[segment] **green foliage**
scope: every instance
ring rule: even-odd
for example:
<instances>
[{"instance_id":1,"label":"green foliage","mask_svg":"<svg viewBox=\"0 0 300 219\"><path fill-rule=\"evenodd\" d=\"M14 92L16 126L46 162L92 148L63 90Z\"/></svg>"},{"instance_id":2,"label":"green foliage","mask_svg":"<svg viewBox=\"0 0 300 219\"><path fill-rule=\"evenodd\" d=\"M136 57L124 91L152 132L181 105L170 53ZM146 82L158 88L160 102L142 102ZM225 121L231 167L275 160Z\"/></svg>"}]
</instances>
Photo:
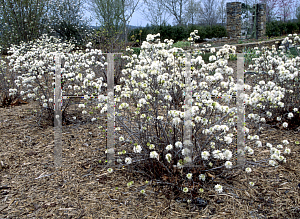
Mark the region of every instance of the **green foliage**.
<instances>
[{"instance_id":1,"label":"green foliage","mask_svg":"<svg viewBox=\"0 0 300 219\"><path fill-rule=\"evenodd\" d=\"M297 23L288 21L286 25L288 34L290 34L297 33L299 29Z\"/></svg>"},{"instance_id":2,"label":"green foliage","mask_svg":"<svg viewBox=\"0 0 300 219\"><path fill-rule=\"evenodd\" d=\"M293 58L299 56L300 56L297 49L294 47L292 47L292 49L291 47L289 51Z\"/></svg>"},{"instance_id":3,"label":"green foliage","mask_svg":"<svg viewBox=\"0 0 300 219\"><path fill-rule=\"evenodd\" d=\"M113 52L119 52L123 49L125 48L125 42L121 39L116 38L116 36L120 36L122 33L115 30L114 31L116 32L112 32L112 30L109 30L109 31L104 28L100 28L92 31L92 33L87 36L86 35L85 42L92 42L96 49L99 49L106 53Z\"/></svg>"},{"instance_id":4,"label":"green foliage","mask_svg":"<svg viewBox=\"0 0 300 219\"><path fill-rule=\"evenodd\" d=\"M207 52L209 53L202 53L201 56L205 63L209 63L209 57L213 55L216 55L216 53L211 53Z\"/></svg>"},{"instance_id":5,"label":"green foliage","mask_svg":"<svg viewBox=\"0 0 300 219\"><path fill-rule=\"evenodd\" d=\"M129 35L129 36L128 40L132 40L132 38L137 39L135 38L140 39L141 42L146 40L147 35L150 34L155 34L160 33L160 38L162 42L166 39L172 39L176 42L180 41L185 40L189 37L189 34L195 30L198 30L198 34L200 38L199 42L203 41L204 38L217 38L226 37L227 33L226 28L220 25L216 25L211 27L209 26L199 26L195 25L185 26L179 26L163 25L161 26L147 26L143 28L141 28L133 29ZM142 31L141 35L140 31Z\"/></svg>"},{"instance_id":6,"label":"green foliage","mask_svg":"<svg viewBox=\"0 0 300 219\"><path fill-rule=\"evenodd\" d=\"M173 47L175 47L184 49L188 49L186 48L190 47L191 43L187 41L179 41L175 43L174 42Z\"/></svg>"},{"instance_id":7,"label":"green foliage","mask_svg":"<svg viewBox=\"0 0 300 219\"><path fill-rule=\"evenodd\" d=\"M237 55L235 54L229 54L229 60L232 61L236 61L237 59Z\"/></svg>"},{"instance_id":8,"label":"green foliage","mask_svg":"<svg viewBox=\"0 0 300 219\"><path fill-rule=\"evenodd\" d=\"M290 22L292 21L287 22L279 21L271 21L273 22L268 22L266 28L266 34L268 37L285 35L286 34L290 34L297 33L299 30L299 23L298 26L296 22Z\"/></svg>"},{"instance_id":9,"label":"green foliage","mask_svg":"<svg viewBox=\"0 0 300 219\"><path fill-rule=\"evenodd\" d=\"M131 50L132 48L134 52L132 53L138 55L140 54L140 52L141 48L139 47L132 47Z\"/></svg>"}]
</instances>

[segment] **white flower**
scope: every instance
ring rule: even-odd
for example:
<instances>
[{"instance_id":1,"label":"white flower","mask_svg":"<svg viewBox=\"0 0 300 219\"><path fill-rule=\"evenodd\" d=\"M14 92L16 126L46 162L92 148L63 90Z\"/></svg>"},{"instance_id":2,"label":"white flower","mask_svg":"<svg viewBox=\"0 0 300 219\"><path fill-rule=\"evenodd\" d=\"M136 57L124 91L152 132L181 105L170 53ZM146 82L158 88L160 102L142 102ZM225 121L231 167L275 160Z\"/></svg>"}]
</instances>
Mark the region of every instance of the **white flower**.
<instances>
[{"instance_id":1,"label":"white flower","mask_svg":"<svg viewBox=\"0 0 300 219\"><path fill-rule=\"evenodd\" d=\"M183 150L182 148L182 155L184 155L184 156L189 154L190 150L188 148L184 148Z\"/></svg>"},{"instance_id":2,"label":"white flower","mask_svg":"<svg viewBox=\"0 0 300 219\"><path fill-rule=\"evenodd\" d=\"M250 167L248 167L245 169L246 173L250 173L252 171Z\"/></svg>"},{"instance_id":3,"label":"white flower","mask_svg":"<svg viewBox=\"0 0 300 219\"><path fill-rule=\"evenodd\" d=\"M166 95L164 98L165 100L170 101L172 100L172 97L170 95Z\"/></svg>"},{"instance_id":4,"label":"white flower","mask_svg":"<svg viewBox=\"0 0 300 219\"><path fill-rule=\"evenodd\" d=\"M189 173L186 175L188 179L192 179L192 173Z\"/></svg>"},{"instance_id":5,"label":"white flower","mask_svg":"<svg viewBox=\"0 0 300 219\"><path fill-rule=\"evenodd\" d=\"M228 161L225 162L225 167L229 169L232 167L232 162Z\"/></svg>"},{"instance_id":6,"label":"white flower","mask_svg":"<svg viewBox=\"0 0 300 219\"><path fill-rule=\"evenodd\" d=\"M291 113L288 113L288 117L290 120L293 116L293 113L289 112Z\"/></svg>"},{"instance_id":7,"label":"white flower","mask_svg":"<svg viewBox=\"0 0 300 219\"><path fill-rule=\"evenodd\" d=\"M213 156L214 158L223 160L224 158L224 157L223 153L219 150L214 150L213 152Z\"/></svg>"},{"instance_id":8,"label":"white flower","mask_svg":"<svg viewBox=\"0 0 300 219\"><path fill-rule=\"evenodd\" d=\"M183 187L183 192L187 193L188 192L188 188L186 186L184 189Z\"/></svg>"},{"instance_id":9,"label":"white flower","mask_svg":"<svg viewBox=\"0 0 300 219\"><path fill-rule=\"evenodd\" d=\"M138 145L133 148L133 149L135 153L141 153L142 149L140 145Z\"/></svg>"},{"instance_id":10,"label":"white flower","mask_svg":"<svg viewBox=\"0 0 300 219\"><path fill-rule=\"evenodd\" d=\"M203 151L201 154L202 159L207 160L208 160L208 158L210 155L211 154L207 151Z\"/></svg>"},{"instance_id":11,"label":"white flower","mask_svg":"<svg viewBox=\"0 0 300 219\"><path fill-rule=\"evenodd\" d=\"M181 121L182 120L178 117L174 117L176 118L173 118L172 123L173 121L173 125L177 126L177 124L178 126Z\"/></svg>"},{"instance_id":12,"label":"white flower","mask_svg":"<svg viewBox=\"0 0 300 219\"><path fill-rule=\"evenodd\" d=\"M192 160L190 156L188 156L184 158L184 163L190 163Z\"/></svg>"},{"instance_id":13,"label":"white flower","mask_svg":"<svg viewBox=\"0 0 300 219\"><path fill-rule=\"evenodd\" d=\"M178 142L175 143L175 147L178 148L182 148L182 143L178 141Z\"/></svg>"},{"instance_id":14,"label":"white flower","mask_svg":"<svg viewBox=\"0 0 300 219\"><path fill-rule=\"evenodd\" d=\"M285 153L286 154L290 154L291 153L291 149L289 148L285 148L284 154Z\"/></svg>"},{"instance_id":15,"label":"white flower","mask_svg":"<svg viewBox=\"0 0 300 219\"><path fill-rule=\"evenodd\" d=\"M131 164L132 163L132 159L130 157L126 157L128 158L125 158L125 163L127 164Z\"/></svg>"},{"instance_id":16,"label":"white flower","mask_svg":"<svg viewBox=\"0 0 300 219\"><path fill-rule=\"evenodd\" d=\"M82 114L87 114L87 111L83 110L85 111L82 111Z\"/></svg>"},{"instance_id":17,"label":"white flower","mask_svg":"<svg viewBox=\"0 0 300 219\"><path fill-rule=\"evenodd\" d=\"M221 193L223 190L222 186L218 184L216 185L215 186L215 190L219 193Z\"/></svg>"},{"instance_id":18,"label":"white flower","mask_svg":"<svg viewBox=\"0 0 300 219\"><path fill-rule=\"evenodd\" d=\"M255 185L254 182L249 182L250 187L251 186L254 186Z\"/></svg>"},{"instance_id":19,"label":"white flower","mask_svg":"<svg viewBox=\"0 0 300 219\"><path fill-rule=\"evenodd\" d=\"M272 144L268 143L266 143L266 146L271 148L272 146Z\"/></svg>"},{"instance_id":20,"label":"white flower","mask_svg":"<svg viewBox=\"0 0 300 219\"><path fill-rule=\"evenodd\" d=\"M152 150L156 147L155 146L154 144L149 144L149 149ZM147 145L148 145L148 144L147 143Z\"/></svg>"},{"instance_id":21,"label":"white flower","mask_svg":"<svg viewBox=\"0 0 300 219\"><path fill-rule=\"evenodd\" d=\"M113 170L112 168L108 168L108 170L107 170L110 174L111 172L112 174Z\"/></svg>"},{"instance_id":22,"label":"white flower","mask_svg":"<svg viewBox=\"0 0 300 219\"><path fill-rule=\"evenodd\" d=\"M278 149L282 149L284 147L280 144L278 145L277 146Z\"/></svg>"},{"instance_id":23,"label":"white flower","mask_svg":"<svg viewBox=\"0 0 300 219\"><path fill-rule=\"evenodd\" d=\"M205 174L200 174L199 177L200 180L205 181L206 177L205 178Z\"/></svg>"},{"instance_id":24,"label":"white flower","mask_svg":"<svg viewBox=\"0 0 300 219\"><path fill-rule=\"evenodd\" d=\"M43 107L47 107L48 106L47 103L43 103Z\"/></svg>"},{"instance_id":25,"label":"white flower","mask_svg":"<svg viewBox=\"0 0 300 219\"><path fill-rule=\"evenodd\" d=\"M142 104L143 105L147 103L147 101L143 98L139 100L139 104Z\"/></svg>"},{"instance_id":26,"label":"white flower","mask_svg":"<svg viewBox=\"0 0 300 219\"><path fill-rule=\"evenodd\" d=\"M157 158L158 160L159 156L158 158L158 153L156 151L152 151L151 153L150 151L150 158Z\"/></svg>"},{"instance_id":27,"label":"white flower","mask_svg":"<svg viewBox=\"0 0 300 219\"><path fill-rule=\"evenodd\" d=\"M298 111L298 108L294 108L293 111L296 112Z\"/></svg>"},{"instance_id":28,"label":"white flower","mask_svg":"<svg viewBox=\"0 0 300 219\"><path fill-rule=\"evenodd\" d=\"M124 141L124 137L122 136L120 136L119 139L119 141L122 141L120 142Z\"/></svg>"},{"instance_id":29,"label":"white flower","mask_svg":"<svg viewBox=\"0 0 300 219\"><path fill-rule=\"evenodd\" d=\"M263 146L262 145L262 142L260 141L256 141L256 145L259 147Z\"/></svg>"},{"instance_id":30,"label":"white flower","mask_svg":"<svg viewBox=\"0 0 300 219\"><path fill-rule=\"evenodd\" d=\"M226 137L225 135L224 140L227 144L230 144L232 142L232 138L227 136Z\"/></svg>"},{"instance_id":31,"label":"white flower","mask_svg":"<svg viewBox=\"0 0 300 219\"><path fill-rule=\"evenodd\" d=\"M230 160L232 157L232 152L228 150L225 150L223 153L224 157L226 160Z\"/></svg>"},{"instance_id":32,"label":"white flower","mask_svg":"<svg viewBox=\"0 0 300 219\"><path fill-rule=\"evenodd\" d=\"M284 128L287 128L288 127L288 123L286 122L284 122L283 125Z\"/></svg>"},{"instance_id":33,"label":"white flower","mask_svg":"<svg viewBox=\"0 0 300 219\"><path fill-rule=\"evenodd\" d=\"M254 151L253 149L249 147L248 150L248 154L251 155L255 152Z\"/></svg>"},{"instance_id":34,"label":"white flower","mask_svg":"<svg viewBox=\"0 0 300 219\"><path fill-rule=\"evenodd\" d=\"M276 161L272 160L269 160L269 165L274 166L277 164Z\"/></svg>"},{"instance_id":35,"label":"white flower","mask_svg":"<svg viewBox=\"0 0 300 219\"><path fill-rule=\"evenodd\" d=\"M168 154L165 155L167 156L165 156L168 162L170 163L172 158L172 156L169 152Z\"/></svg>"},{"instance_id":36,"label":"white flower","mask_svg":"<svg viewBox=\"0 0 300 219\"><path fill-rule=\"evenodd\" d=\"M284 145L288 145L289 144L288 140L284 140L282 141Z\"/></svg>"},{"instance_id":37,"label":"white flower","mask_svg":"<svg viewBox=\"0 0 300 219\"><path fill-rule=\"evenodd\" d=\"M96 118L92 118L91 120L92 122L98 120Z\"/></svg>"},{"instance_id":38,"label":"white flower","mask_svg":"<svg viewBox=\"0 0 300 219\"><path fill-rule=\"evenodd\" d=\"M167 151L172 150L173 146L171 144L167 146L166 149Z\"/></svg>"},{"instance_id":39,"label":"white flower","mask_svg":"<svg viewBox=\"0 0 300 219\"><path fill-rule=\"evenodd\" d=\"M163 120L163 116L159 116L158 115L157 120Z\"/></svg>"}]
</instances>

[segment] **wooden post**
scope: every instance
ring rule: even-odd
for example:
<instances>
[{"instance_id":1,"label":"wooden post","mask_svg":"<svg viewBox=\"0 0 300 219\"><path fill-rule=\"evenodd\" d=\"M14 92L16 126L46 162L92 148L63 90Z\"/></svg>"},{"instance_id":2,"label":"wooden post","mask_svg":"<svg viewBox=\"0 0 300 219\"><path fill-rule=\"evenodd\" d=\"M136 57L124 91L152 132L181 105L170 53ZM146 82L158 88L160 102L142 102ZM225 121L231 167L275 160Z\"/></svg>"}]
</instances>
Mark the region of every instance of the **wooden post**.
<instances>
[{"instance_id":1,"label":"wooden post","mask_svg":"<svg viewBox=\"0 0 300 219\"><path fill-rule=\"evenodd\" d=\"M185 88L185 99L184 104L185 102L184 109L184 136L183 145L186 152L185 157L185 161L190 161L183 163L188 165L192 164L193 147L192 138L192 124L191 126L192 121L192 117L191 112L192 104L193 98L192 100L191 72L191 55L190 53L186 53L186 67Z\"/></svg>"},{"instance_id":2,"label":"wooden post","mask_svg":"<svg viewBox=\"0 0 300 219\"><path fill-rule=\"evenodd\" d=\"M245 114L244 105L244 54L242 53L238 53L237 56L237 93L236 97L237 117L237 165L245 165L245 133L244 135L245 126L244 128L245 123L244 112Z\"/></svg>"},{"instance_id":3,"label":"wooden post","mask_svg":"<svg viewBox=\"0 0 300 219\"><path fill-rule=\"evenodd\" d=\"M61 88L61 58L59 54L56 54L55 59L55 78L54 103L54 111L55 109L54 116L54 165L57 169L58 168L62 167L62 118L61 105L62 101Z\"/></svg>"}]
</instances>

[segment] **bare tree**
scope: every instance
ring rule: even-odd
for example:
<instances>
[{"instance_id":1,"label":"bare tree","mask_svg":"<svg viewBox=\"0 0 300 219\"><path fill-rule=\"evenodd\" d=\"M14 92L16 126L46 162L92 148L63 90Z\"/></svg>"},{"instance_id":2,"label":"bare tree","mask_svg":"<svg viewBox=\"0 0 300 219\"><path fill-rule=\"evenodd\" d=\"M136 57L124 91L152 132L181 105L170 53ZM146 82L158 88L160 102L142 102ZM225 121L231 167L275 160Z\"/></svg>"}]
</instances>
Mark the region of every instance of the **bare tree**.
<instances>
[{"instance_id":1,"label":"bare tree","mask_svg":"<svg viewBox=\"0 0 300 219\"><path fill-rule=\"evenodd\" d=\"M77 43L82 40L85 34L85 31L88 27L88 22L83 19L84 0L52 0L50 6L49 4L49 9L48 16L50 20L50 24L54 31L58 36L64 40L68 40L75 39Z\"/></svg>"},{"instance_id":2,"label":"bare tree","mask_svg":"<svg viewBox=\"0 0 300 219\"><path fill-rule=\"evenodd\" d=\"M141 11L144 15L144 16L151 24L152 25L156 25L160 26L167 23L168 20L170 15L168 14L161 1L144 0L143 4L143 8Z\"/></svg>"},{"instance_id":3,"label":"bare tree","mask_svg":"<svg viewBox=\"0 0 300 219\"><path fill-rule=\"evenodd\" d=\"M296 19L298 20L299 23L300 21L300 5L297 5L296 8L296 13L295 11L296 15Z\"/></svg>"},{"instance_id":4,"label":"bare tree","mask_svg":"<svg viewBox=\"0 0 300 219\"><path fill-rule=\"evenodd\" d=\"M118 32L123 31L124 37L127 41L127 25L130 21L134 12L135 12L139 4L139 0L91 0L90 4L90 9L96 18L100 23L104 29L112 35Z\"/></svg>"},{"instance_id":5,"label":"bare tree","mask_svg":"<svg viewBox=\"0 0 300 219\"><path fill-rule=\"evenodd\" d=\"M216 24L219 18L219 14L218 14L216 9L217 7L217 1L215 0L203 0L202 2L202 6L200 14L200 22L207 25L211 26L214 24Z\"/></svg>"},{"instance_id":6,"label":"bare tree","mask_svg":"<svg viewBox=\"0 0 300 219\"><path fill-rule=\"evenodd\" d=\"M275 18L276 14L275 8L277 7L278 3L278 1L276 0L260 0L260 3L265 4L266 4L266 14L267 22L270 22L271 21Z\"/></svg>"},{"instance_id":7,"label":"bare tree","mask_svg":"<svg viewBox=\"0 0 300 219\"><path fill-rule=\"evenodd\" d=\"M227 14L226 5L226 0L220 0L219 2L218 11L217 9L219 16L219 17L223 26L224 26L226 19Z\"/></svg>"},{"instance_id":8,"label":"bare tree","mask_svg":"<svg viewBox=\"0 0 300 219\"><path fill-rule=\"evenodd\" d=\"M292 14L292 6L294 2L294 0L277 0L277 4L279 9L278 12L278 13L281 17L284 22L286 22L291 18Z\"/></svg>"},{"instance_id":9,"label":"bare tree","mask_svg":"<svg viewBox=\"0 0 300 219\"><path fill-rule=\"evenodd\" d=\"M196 0L188 0L188 2L185 8L184 17L186 23L189 23L193 25L195 24L196 18L198 18L201 11L201 2Z\"/></svg>"},{"instance_id":10,"label":"bare tree","mask_svg":"<svg viewBox=\"0 0 300 219\"><path fill-rule=\"evenodd\" d=\"M46 15L48 9L47 8L49 1L47 0L42 1L40 0L0 0L0 24L1 26L0 31L1 39L1 43L4 48L8 48L12 44L18 44L22 41L27 42L31 40L35 39L40 36L44 32L48 25L48 21Z\"/></svg>"},{"instance_id":11,"label":"bare tree","mask_svg":"<svg viewBox=\"0 0 300 219\"><path fill-rule=\"evenodd\" d=\"M181 25L185 24L184 23L184 9L187 2L187 0L153 0L155 1L159 1L170 14L174 17L176 24Z\"/></svg>"}]
</instances>

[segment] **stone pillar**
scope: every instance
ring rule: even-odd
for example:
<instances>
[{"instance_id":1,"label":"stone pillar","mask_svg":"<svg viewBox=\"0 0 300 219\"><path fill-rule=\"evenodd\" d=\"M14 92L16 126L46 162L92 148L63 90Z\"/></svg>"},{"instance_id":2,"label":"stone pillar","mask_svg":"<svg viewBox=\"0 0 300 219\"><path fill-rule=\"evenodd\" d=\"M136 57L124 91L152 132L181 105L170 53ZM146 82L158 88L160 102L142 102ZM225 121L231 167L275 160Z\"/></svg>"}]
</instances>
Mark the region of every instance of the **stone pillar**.
<instances>
[{"instance_id":1,"label":"stone pillar","mask_svg":"<svg viewBox=\"0 0 300 219\"><path fill-rule=\"evenodd\" d=\"M257 38L261 38L261 37L265 36L266 32L266 4L257 4L256 7L256 12L257 16L256 21L256 28Z\"/></svg>"},{"instance_id":2,"label":"stone pillar","mask_svg":"<svg viewBox=\"0 0 300 219\"><path fill-rule=\"evenodd\" d=\"M242 3L240 2L231 2L226 4L227 12L227 29L228 37L231 38L240 38L241 34L242 18L241 19L242 11Z\"/></svg>"}]
</instances>

